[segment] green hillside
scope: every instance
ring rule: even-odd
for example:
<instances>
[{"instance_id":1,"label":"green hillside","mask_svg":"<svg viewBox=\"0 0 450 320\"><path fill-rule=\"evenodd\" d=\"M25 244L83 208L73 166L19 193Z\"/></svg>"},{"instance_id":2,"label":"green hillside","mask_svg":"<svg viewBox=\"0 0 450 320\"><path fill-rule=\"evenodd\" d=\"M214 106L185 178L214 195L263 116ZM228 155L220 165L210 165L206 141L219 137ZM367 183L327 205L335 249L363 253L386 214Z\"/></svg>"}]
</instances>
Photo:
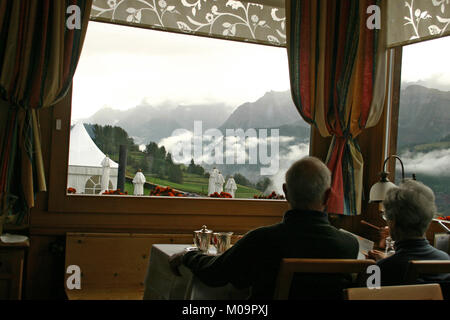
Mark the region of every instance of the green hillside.
<instances>
[{"instance_id":1,"label":"green hillside","mask_svg":"<svg viewBox=\"0 0 450 320\"><path fill-rule=\"evenodd\" d=\"M154 176L146 175L147 182L158 185L163 186L168 186L174 189L190 193L194 193L205 197L207 196L208 188L208 178L193 174L185 173L183 175L183 183L179 184L168 180L158 178ZM235 194L235 198L253 198L254 195L258 195L261 193L259 190L237 184L237 189ZM128 194L132 195L134 190L132 182L126 182L125 189L128 193ZM151 190L148 188L144 188L145 193L147 196Z\"/></svg>"}]
</instances>

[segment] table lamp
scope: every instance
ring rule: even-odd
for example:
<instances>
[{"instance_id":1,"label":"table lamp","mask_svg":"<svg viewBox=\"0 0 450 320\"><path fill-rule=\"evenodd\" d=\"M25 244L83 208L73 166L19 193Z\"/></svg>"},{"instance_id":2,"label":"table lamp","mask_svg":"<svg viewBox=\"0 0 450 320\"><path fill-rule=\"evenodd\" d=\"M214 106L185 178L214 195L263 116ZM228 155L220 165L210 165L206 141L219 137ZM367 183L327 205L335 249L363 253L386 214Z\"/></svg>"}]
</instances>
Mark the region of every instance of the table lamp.
<instances>
[{"instance_id":1,"label":"table lamp","mask_svg":"<svg viewBox=\"0 0 450 320\"><path fill-rule=\"evenodd\" d=\"M405 181L404 166L402 160L396 155L391 155L386 158L383 165L383 170L380 174L380 181L373 185L370 190L369 199L369 203L379 203L383 201L389 189L398 187L394 183L390 182L388 178L389 172L385 171L386 164L390 158L394 158L400 161L401 166L402 170L402 181ZM415 174L413 174L413 178L415 181Z\"/></svg>"}]
</instances>

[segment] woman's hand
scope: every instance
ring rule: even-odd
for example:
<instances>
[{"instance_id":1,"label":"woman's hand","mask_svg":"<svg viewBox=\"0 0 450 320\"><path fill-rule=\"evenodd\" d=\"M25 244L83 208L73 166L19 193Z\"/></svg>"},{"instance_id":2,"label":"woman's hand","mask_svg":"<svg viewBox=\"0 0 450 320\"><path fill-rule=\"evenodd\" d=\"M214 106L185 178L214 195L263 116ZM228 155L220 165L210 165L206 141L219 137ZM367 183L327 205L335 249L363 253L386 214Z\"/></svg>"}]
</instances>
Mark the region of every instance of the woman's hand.
<instances>
[{"instance_id":1,"label":"woman's hand","mask_svg":"<svg viewBox=\"0 0 450 320\"><path fill-rule=\"evenodd\" d=\"M367 255L367 258L371 259L375 259L373 260L377 261L381 260L387 257L385 253L381 251L377 250L370 250Z\"/></svg>"},{"instance_id":2,"label":"woman's hand","mask_svg":"<svg viewBox=\"0 0 450 320\"><path fill-rule=\"evenodd\" d=\"M380 236L379 247L383 249L386 247L386 238L389 237L390 237L390 228L388 226L384 226L386 227L381 228L379 232Z\"/></svg>"},{"instance_id":3,"label":"woman's hand","mask_svg":"<svg viewBox=\"0 0 450 320\"><path fill-rule=\"evenodd\" d=\"M390 228L387 226L386 226L380 230L380 234L381 238L384 238L385 239L390 236Z\"/></svg>"}]
</instances>

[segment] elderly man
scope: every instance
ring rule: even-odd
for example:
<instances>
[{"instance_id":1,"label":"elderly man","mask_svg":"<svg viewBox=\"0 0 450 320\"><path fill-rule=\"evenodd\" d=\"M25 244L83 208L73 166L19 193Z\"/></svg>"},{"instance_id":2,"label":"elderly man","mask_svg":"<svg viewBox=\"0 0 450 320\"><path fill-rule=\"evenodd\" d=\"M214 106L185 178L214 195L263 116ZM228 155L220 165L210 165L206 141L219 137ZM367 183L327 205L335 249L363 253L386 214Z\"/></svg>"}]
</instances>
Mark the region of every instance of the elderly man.
<instances>
[{"instance_id":1,"label":"elderly man","mask_svg":"<svg viewBox=\"0 0 450 320\"><path fill-rule=\"evenodd\" d=\"M383 253L376 251L369 252L369 257L379 260L377 263L381 271L381 284L385 286L405 284L404 280L408 266L409 260L449 260L450 256L446 253L431 246L425 238L425 234L436 212L435 199L434 193L431 189L420 182L412 180L408 180L396 188L389 190L383 203L385 210L385 215L390 231L391 238L395 241L395 253L389 257L385 257ZM450 280L450 274L441 274L439 275L426 275L420 280L427 281L443 281Z\"/></svg>"},{"instance_id":2,"label":"elderly man","mask_svg":"<svg viewBox=\"0 0 450 320\"><path fill-rule=\"evenodd\" d=\"M182 263L189 268L197 277L209 286L222 286L230 283L239 288L251 288L250 299L273 299L275 284L281 258L329 258L356 259L359 248L357 240L351 235L340 231L330 225L327 215L324 211L326 202L330 192L331 176L329 169L317 158L307 157L294 163L286 174L286 182L283 189L291 209L285 213L282 221L277 224L256 229L249 232L232 247L219 256L209 256L195 251L181 253L171 257L171 267L177 273L177 266ZM322 277L323 284L333 289L328 293L318 289L316 297L337 298L343 290L339 286L345 286L349 280L346 276L331 276L330 278ZM299 293L291 291L291 298L297 298L306 297ZM309 288L318 288L318 279L309 284ZM312 295L305 298L314 298Z\"/></svg>"}]
</instances>

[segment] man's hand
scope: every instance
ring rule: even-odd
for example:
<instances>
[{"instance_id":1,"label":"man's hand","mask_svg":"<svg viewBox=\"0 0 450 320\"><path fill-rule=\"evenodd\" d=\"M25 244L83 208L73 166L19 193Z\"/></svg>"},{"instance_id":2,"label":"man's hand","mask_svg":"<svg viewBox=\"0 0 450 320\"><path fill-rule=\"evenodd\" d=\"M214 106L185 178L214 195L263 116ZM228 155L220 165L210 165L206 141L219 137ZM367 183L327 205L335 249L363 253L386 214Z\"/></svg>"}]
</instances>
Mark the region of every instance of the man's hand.
<instances>
[{"instance_id":1,"label":"man's hand","mask_svg":"<svg viewBox=\"0 0 450 320\"><path fill-rule=\"evenodd\" d=\"M186 251L182 251L173 255L169 258L169 265L172 272L174 274L177 276L181 276L181 274L179 271L178 267L182 264L183 256L185 255Z\"/></svg>"},{"instance_id":2,"label":"man's hand","mask_svg":"<svg viewBox=\"0 0 450 320\"><path fill-rule=\"evenodd\" d=\"M387 257L385 253L381 251L377 250L370 250L368 253L367 257L370 259L375 259L373 260L378 261Z\"/></svg>"}]
</instances>

